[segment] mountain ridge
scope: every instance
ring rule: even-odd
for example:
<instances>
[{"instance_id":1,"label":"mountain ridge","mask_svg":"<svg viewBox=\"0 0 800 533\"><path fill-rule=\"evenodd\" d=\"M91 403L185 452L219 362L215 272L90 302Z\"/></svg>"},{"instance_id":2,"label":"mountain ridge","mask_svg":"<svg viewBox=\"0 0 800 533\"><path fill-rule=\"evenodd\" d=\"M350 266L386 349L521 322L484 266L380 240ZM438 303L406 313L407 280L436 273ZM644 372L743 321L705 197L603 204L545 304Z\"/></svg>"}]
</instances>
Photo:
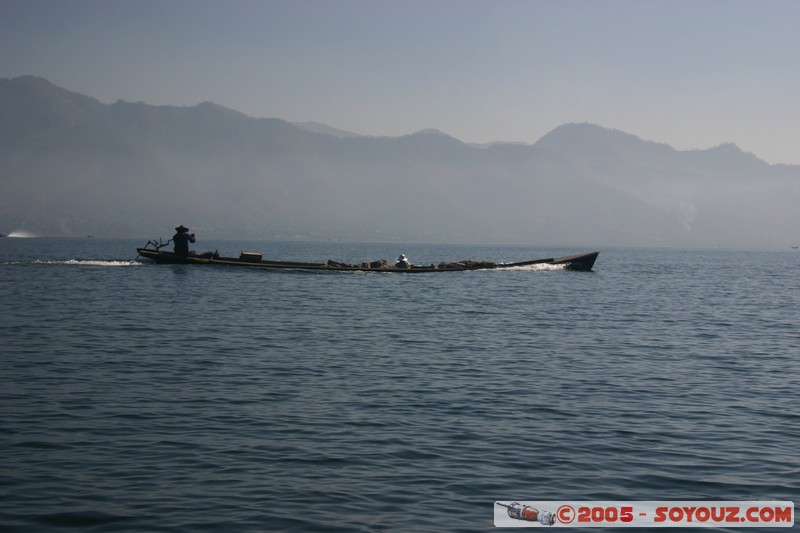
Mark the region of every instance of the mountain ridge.
<instances>
[{"instance_id":1,"label":"mountain ridge","mask_svg":"<svg viewBox=\"0 0 800 533\"><path fill-rule=\"evenodd\" d=\"M320 124L308 129L278 118L254 118L211 102L182 107L118 101L111 105L58 87L39 77L0 79L0 228L5 234L19 228L44 234L145 235L185 222L212 236L458 242L625 245L777 244L775 230L796 222L796 216L763 205L751 210L758 216L740 224L734 214L749 203L731 192L730 181L747 188L749 197L780 203L780 197L797 200L800 166L771 166L731 144L702 151L683 151L598 125L564 124L532 144L496 143L475 147L433 128L398 137L362 136ZM769 184L769 194L753 190L753 184ZM726 209L713 206L722 197Z\"/></svg>"}]
</instances>

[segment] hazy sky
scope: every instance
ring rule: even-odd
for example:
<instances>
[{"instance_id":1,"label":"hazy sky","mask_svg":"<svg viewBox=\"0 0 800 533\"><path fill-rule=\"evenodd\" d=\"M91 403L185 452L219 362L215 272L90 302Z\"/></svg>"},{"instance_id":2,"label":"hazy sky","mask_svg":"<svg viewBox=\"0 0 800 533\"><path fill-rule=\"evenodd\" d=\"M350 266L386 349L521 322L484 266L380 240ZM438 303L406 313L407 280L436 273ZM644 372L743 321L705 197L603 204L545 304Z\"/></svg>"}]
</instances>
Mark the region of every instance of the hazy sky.
<instances>
[{"instance_id":1,"label":"hazy sky","mask_svg":"<svg viewBox=\"0 0 800 533\"><path fill-rule=\"evenodd\" d=\"M119 99L159 105L192 105L209 100L256 117L275 117L293 121L315 121L366 135L400 135L434 127L466 142L515 141L530 143L565 122L592 122L683 149L706 148L730 141L771 163L800 164L800 0L588 0L0 0L0 77L39 75L62 87L111 103Z\"/></svg>"}]
</instances>

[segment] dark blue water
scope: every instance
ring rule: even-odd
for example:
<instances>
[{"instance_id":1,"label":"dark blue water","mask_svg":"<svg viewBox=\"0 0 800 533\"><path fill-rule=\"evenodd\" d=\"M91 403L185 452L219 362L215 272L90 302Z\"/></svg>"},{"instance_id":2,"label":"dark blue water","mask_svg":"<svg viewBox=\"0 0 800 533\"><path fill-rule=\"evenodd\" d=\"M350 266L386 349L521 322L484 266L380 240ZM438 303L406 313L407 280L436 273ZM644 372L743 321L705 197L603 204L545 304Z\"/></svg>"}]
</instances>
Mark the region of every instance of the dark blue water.
<instances>
[{"instance_id":1,"label":"dark blue water","mask_svg":"<svg viewBox=\"0 0 800 533\"><path fill-rule=\"evenodd\" d=\"M800 253L603 249L592 274L559 270L485 271L415 275L331 273L131 264L138 241L0 238L0 446L0 530L43 530L76 527L92 531L226 530L247 531L483 531L492 528L494 500L525 500L798 499L800 485ZM584 249L395 245L200 242L195 246L232 255L252 249L277 259L364 261L406 254L417 263L468 258L511 261L588 251Z\"/></svg>"}]
</instances>

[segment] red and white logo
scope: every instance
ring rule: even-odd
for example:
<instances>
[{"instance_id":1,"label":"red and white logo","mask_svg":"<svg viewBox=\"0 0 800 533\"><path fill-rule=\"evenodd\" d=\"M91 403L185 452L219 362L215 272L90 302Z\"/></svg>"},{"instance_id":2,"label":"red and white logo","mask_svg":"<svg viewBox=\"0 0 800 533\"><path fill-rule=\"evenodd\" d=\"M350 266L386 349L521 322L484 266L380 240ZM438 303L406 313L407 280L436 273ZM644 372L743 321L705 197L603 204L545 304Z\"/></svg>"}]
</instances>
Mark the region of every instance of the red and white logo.
<instances>
[{"instance_id":1,"label":"red and white logo","mask_svg":"<svg viewBox=\"0 0 800 533\"><path fill-rule=\"evenodd\" d=\"M713 501L707 500L693 501L536 501L494 502L494 525L500 527L685 527L794 527L794 503L790 501Z\"/></svg>"}]
</instances>

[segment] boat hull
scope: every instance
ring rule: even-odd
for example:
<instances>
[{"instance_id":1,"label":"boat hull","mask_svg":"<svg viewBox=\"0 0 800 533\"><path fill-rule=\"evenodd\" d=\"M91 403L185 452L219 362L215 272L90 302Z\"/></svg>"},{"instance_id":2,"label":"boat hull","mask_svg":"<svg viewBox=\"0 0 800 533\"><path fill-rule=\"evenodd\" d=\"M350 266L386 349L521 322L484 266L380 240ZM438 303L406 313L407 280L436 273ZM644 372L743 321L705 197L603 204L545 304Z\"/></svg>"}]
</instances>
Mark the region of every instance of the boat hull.
<instances>
[{"instance_id":1,"label":"boat hull","mask_svg":"<svg viewBox=\"0 0 800 533\"><path fill-rule=\"evenodd\" d=\"M186 264L208 266L231 266L274 269L294 269L338 271L409 273L426 273L483 270L509 269L539 265L547 265L562 266L565 270L582 271L591 271L599 252L594 252L565 257L541 259L511 263L497 263L470 261L424 266L415 265L410 268L399 268L389 265L377 266L351 265L333 262L323 263L314 263L260 260L256 261L248 258L218 257L189 255L184 257L171 252L145 248L137 248L139 255L158 264Z\"/></svg>"}]
</instances>

